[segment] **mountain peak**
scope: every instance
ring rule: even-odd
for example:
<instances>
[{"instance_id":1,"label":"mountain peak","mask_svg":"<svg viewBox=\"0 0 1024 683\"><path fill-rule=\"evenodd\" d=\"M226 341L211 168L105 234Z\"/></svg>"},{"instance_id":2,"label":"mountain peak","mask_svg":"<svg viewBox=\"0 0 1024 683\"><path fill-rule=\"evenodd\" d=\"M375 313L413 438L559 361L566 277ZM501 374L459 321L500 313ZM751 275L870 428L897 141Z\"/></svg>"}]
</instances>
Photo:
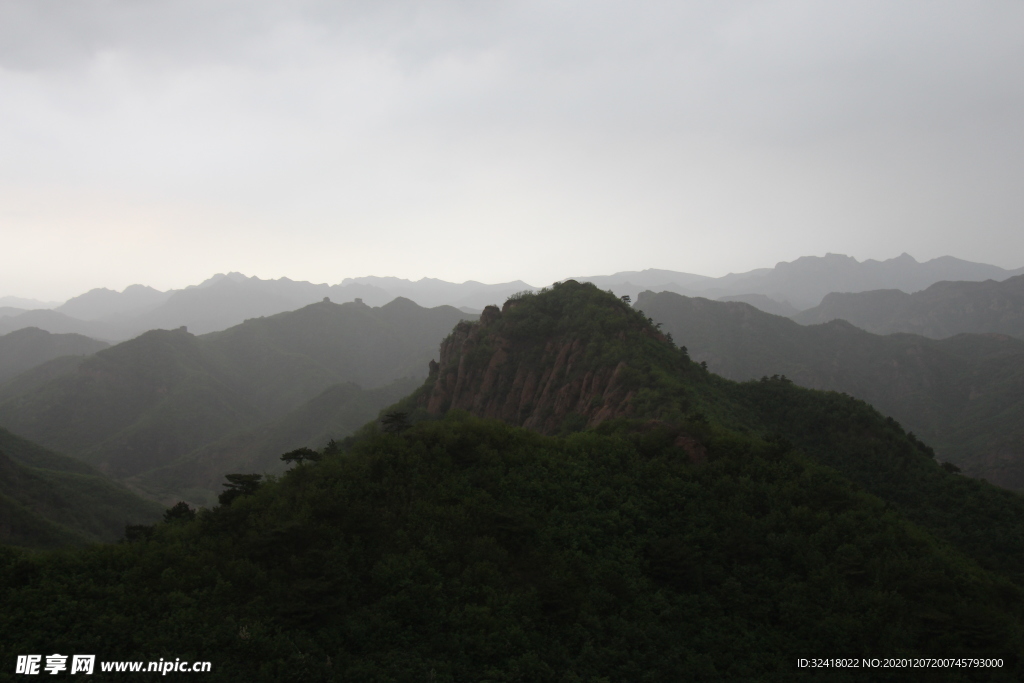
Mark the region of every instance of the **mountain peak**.
<instances>
[{"instance_id":1,"label":"mountain peak","mask_svg":"<svg viewBox=\"0 0 1024 683\"><path fill-rule=\"evenodd\" d=\"M659 377L683 376L690 365L685 355L675 349L639 311L592 284L566 280L536 294L530 293L509 298L500 310L495 306L486 307L477 323L463 322L441 343L440 362L431 366L429 388L420 398L420 406L437 415L457 408L550 434L594 424L619 416L661 417L659 409L681 415L681 405L668 399L651 415L651 407L634 403L640 388L657 386L655 366L672 370Z\"/></svg>"}]
</instances>

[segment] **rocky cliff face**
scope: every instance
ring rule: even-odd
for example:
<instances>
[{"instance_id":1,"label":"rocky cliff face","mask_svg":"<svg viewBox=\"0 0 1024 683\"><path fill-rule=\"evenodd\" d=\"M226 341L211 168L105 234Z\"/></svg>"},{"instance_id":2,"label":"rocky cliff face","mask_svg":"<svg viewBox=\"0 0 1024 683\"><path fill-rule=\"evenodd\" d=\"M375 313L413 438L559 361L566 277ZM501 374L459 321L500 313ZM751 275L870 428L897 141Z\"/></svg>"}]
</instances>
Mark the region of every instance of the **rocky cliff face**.
<instances>
[{"instance_id":1,"label":"rocky cliff face","mask_svg":"<svg viewBox=\"0 0 1024 683\"><path fill-rule=\"evenodd\" d=\"M578 337L550 338L536 344L511 339L494 329L514 302L510 300L501 311L495 305L485 308L478 323L460 323L441 346L439 363L431 363L430 374L435 380L431 390L424 400L428 411L437 414L453 409L462 409L479 416L495 418L546 433L558 432L568 421L575 421L577 426L592 426L609 418L631 414L630 402L636 392L623 381L629 373L625 361L601 367L588 367L587 356L588 340Z\"/></svg>"}]
</instances>

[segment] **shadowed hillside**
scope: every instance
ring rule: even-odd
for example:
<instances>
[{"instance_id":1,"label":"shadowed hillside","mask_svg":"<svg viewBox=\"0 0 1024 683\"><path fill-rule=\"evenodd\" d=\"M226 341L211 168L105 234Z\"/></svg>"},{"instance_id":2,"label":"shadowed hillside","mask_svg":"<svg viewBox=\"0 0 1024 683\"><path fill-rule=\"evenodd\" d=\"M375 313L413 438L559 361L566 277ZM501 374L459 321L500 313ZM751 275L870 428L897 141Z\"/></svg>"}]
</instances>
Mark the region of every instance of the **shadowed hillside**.
<instances>
[{"instance_id":1,"label":"shadowed hillside","mask_svg":"<svg viewBox=\"0 0 1024 683\"><path fill-rule=\"evenodd\" d=\"M84 463L55 453L0 429L0 544L40 548L85 544L90 542L113 541L123 536L125 524L152 523L158 519L162 508L156 504L138 497L122 486L107 479Z\"/></svg>"},{"instance_id":2,"label":"shadowed hillside","mask_svg":"<svg viewBox=\"0 0 1024 683\"><path fill-rule=\"evenodd\" d=\"M116 478L132 477L168 465L188 454L229 435L270 424L335 384L353 381L370 390L409 375L423 375L440 339L467 314L450 307L424 309L402 298L376 309L359 303L335 304L325 301L288 313L250 320L224 332L198 337L185 330L154 330L78 362L51 361L0 387L0 424L45 446L83 459Z\"/></svg>"},{"instance_id":3,"label":"shadowed hillside","mask_svg":"<svg viewBox=\"0 0 1024 683\"><path fill-rule=\"evenodd\" d=\"M913 333L939 339L962 333L999 333L1024 338L1024 276L1018 276L1000 282L989 280L982 282L939 282L924 290L911 294L896 290L882 290L857 293L830 293L817 307L792 315L793 319L802 324L824 323L834 319L844 319L863 329L880 334L899 332Z\"/></svg>"},{"instance_id":4,"label":"shadowed hillside","mask_svg":"<svg viewBox=\"0 0 1024 683\"><path fill-rule=\"evenodd\" d=\"M214 505L226 472L250 471L277 474L286 468L279 455L307 445L322 447L332 440L340 440L377 417L381 409L397 401L420 385L420 379L403 378L389 385L375 389L365 390L353 383L335 385L269 424L226 436L218 441L203 446L158 469L151 470L130 479L129 483L170 504L182 499L197 505Z\"/></svg>"},{"instance_id":5,"label":"shadowed hillside","mask_svg":"<svg viewBox=\"0 0 1024 683\"><path fill-rule=\"evenodd\" d=\"M739 381L780 374L805 387L844 392L865 400L898 420L938 450L939 458L959 465L965 472L1011 488L1024 488L1024 341L1002 335L961 335L940 341L907 334L884 336L867 333L842 320L806 327L746 306L686 297L666 292L658 294L644 293L636 303L688 348L695 359L706 362L712 371Z\"/></svg>"},{"instance_id":6,"label":"shadowed hillside","mask_svg":"<svg viewBox=\"0 0 1024 683\"><path fill-rule=\"evenodd\" d=\"M25 328L0 337L0 383L55 358L63 356L86 356L108 347L109 344L76 334L51 334L37 328Z\"/></svg>"}]
</instances>

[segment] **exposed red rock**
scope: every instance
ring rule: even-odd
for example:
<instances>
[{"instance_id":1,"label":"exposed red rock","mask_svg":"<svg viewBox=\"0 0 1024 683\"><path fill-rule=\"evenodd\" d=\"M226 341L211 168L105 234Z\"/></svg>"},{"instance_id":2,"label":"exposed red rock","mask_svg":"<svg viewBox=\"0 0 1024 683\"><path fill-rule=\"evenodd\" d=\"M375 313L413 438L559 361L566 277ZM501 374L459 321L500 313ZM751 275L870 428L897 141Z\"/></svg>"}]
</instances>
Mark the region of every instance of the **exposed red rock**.
<instances>
[{"instance_id":1,"label":"exposed red rock","mask_svg":"<svg viewBox=\"0 0 1024 683\"><path fill-rule=\"evenodd\" d=\"M438 414L454 409L462 409L479 416L494 418L545 433L558 432L570 414L578 414L588 427L608 419L631 414L630 402L636 392L623 385L622 378L627 366L621 361L616 366L585 369L586 341L578 338L550 339L545 342L539 358L530 343L517 344L493 331L493 327L503 314L497 307L486 307L478 323L461 322L440 347L440 363L432 364L430 370L436 380L423 401L428 412ZM508 301L503 310L508 311L516 302Z\"/></svg>"}]
</instances>

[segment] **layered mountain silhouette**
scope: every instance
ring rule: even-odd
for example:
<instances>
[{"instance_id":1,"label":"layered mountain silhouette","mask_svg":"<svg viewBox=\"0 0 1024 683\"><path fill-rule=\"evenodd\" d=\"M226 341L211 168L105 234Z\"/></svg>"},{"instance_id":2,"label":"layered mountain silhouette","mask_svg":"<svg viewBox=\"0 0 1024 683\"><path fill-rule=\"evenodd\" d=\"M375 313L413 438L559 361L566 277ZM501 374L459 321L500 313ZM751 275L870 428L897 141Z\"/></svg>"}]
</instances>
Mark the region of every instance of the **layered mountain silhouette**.
<instances>
[{"instance_id":1,"label":"layered mountain silhouette","mask_svg":"<svg viewBox=\"0 0 1024 683\"><path fill-rule=\"evenodd\" d=\"M827 294L834 292L860 292L883 289L896 289L909 293L918 291L944 280L963 281L1002 280L1023 273L1024 269L1008 270L990 265L975 263L947 256L921 263L905 253L896 258L880 261L870 259L862 262L846 255L828 254L823 257L806 256L790 262L780 262L773 268L763 268L716 278L662 270L650 270L617 273L610 276L584 277L576 280L592 282L602 289L610 289L620 296L628 295L635 299L642 290L670 291L686 295L717 299L755 294L767 297L775 303L769 303L755 298L746 301L760 308L764 305L773 313L785 313L776 306L788 304L800 310L817 306Z\"/></svg>"},{"instance_id":2,"label":"layered mountain silhouette","mask_svg":"<svg viewBox=\"0 0 1024 683\"><path fill-rule=\"evenodd\" d=\"M940 459L955 463L967 473L1016 490L1024 486L1024 341L999 334L962 334L939 341L912 334L875 335L842 320L805 327L782 317L769 315L742 303L727 303L663 292L645 292L635 304L687 348L695 360L704 361L712 371L737 381L782 375L805 387L843 392L862 399L903 424L935 448Z\"/></svg>"},{"instance_id":3,"label":"layered mountain silhouette","mask_svg":"<svg viewBox=\"0 0 1024 683\"><path fill-rule=\"evenodd\" d=\"M376 418L383 408L394 403L415 389L421 382L420 378L407 377L375 389L364 389L352 382L336 384L280 417L245 431L232 433L216 441L200 447L167 465L129 478L129 483L134 487L166 500L186 499L195 504L214 505L226 472L244 471L278 473L284 469L280 455L308 445L321 448L332 440L340 440Z\"/></svg>"},{"instance_id":4,"label":"layered mountain silhouette","mask_svg":"<svg viewBox=\"0 0 1024 683\"><path fill-rule=\"evenodd\" d=\"M7 309L0 309L0 334L32 326L55 333L75 333L106 341L124 341L151 329L171 329L183 326L198 334L226 329L249 318L272 315L309 305L327 297L339 303L361 300L371 306L381 306L399 296L425 307L449 305L470 313L479 312L484 306L501 303L514 293L537 289L522 281L486 285L475 281L453 283L427 277L414 281L391 277L350 277L333 286L281 278L268 281L234 272L219 274L199 284L182 289L163 292L141 285L133 285L120 292L104 289L94 289L59 306L11 298ZM1023 272L944 256L921 264L907 254L884 261L868 260L860 262L848 256L829 254L823 257L805 257L766 268L716 278L666 270L627 271L611 275L575 278L634 298L643 290L666 291L725 300L742 300L773 314L789 315L818 305L828 293L895 289L912 294L943 280L958 281L1003 280Z\"/></svg>"},{"instance_id":5,"label":"layered mountain silhouette","mask_svg":"<svg viewBox=\"0 0 1024 683\"><path fill-rule=\"evenodd\" d=\"M835 319L844 319L863 329L880 334L907 332L939 339L962 333L999 333L1024 338L1024 276L1016 276L1002 281L989 280L981 282L939 282L922 291L911 294L896 290L881 290L858 293L831 293L817 306L792 316L794 320L803 324L823 323Z\"/></svg>"},{"instance_id":6,"label":"layered mountain silhouette","mask_svg":"<svg viewBox=\"0 0 1024 683\"><path fill-rule=\"evenodd\" d=\"M48 309L36 309L10 316L0 317L0 336L28 328L36 328L55 334L75 334L106 342L115 341L130 338L132 329L123 329L120 325L103 320L82 320Z\"/></svg>"},{"instance_id":7,"label":"layered mountain silhouette","mask_svg":"<svg viewBox=\"0 0 1024 683\"><path fill-rule=\"evenodd\" d=\"M263 317L294 310L327 298L338 303L361 301L371 306L382 306L397 298L405 298L425 307L449 305L469 313L476 313L486 305L502 301L513 293L534 288L522 282L489 285L471 281L458 284L427 278L415 282L396 278L371 277L348 279L337 285L316 284L288 279L264 280L232 272L215 276L198 285L179 290L164 292L140 285L133 285L120 292L104 289L94 289L53 309L24 311L13 309L0 319L0 334L32 326L56 333L75 333L107 341L123 341L153 329L173 329L183 326L197 334L223 330L252 318Z\"/></svg>"},{"instance_id":8,"label":"layered mountain silhouette","mask_svg":"<svg viewBox=\"0 0 1024 683\"><path fill-rule=\"evenodd\" d=\"M986 680L1014 681L1024 670L1024 502L1019 495L958 475L934 460L930 447L862 401L839 393L809 390L780 377L739 384L708 372L638 310L592 285L570 281L484 309L479 321L456 324L423 385L345 441L294 453L295 465L281 477L264 482L254 473L232 472L217 506L198 512L176 504L159 524L131 531L130 542L52 558L0 553L0 573L17 578L2 587L0 658L38 650L44 638L71 652L97 651L110 661L174 645L190 660L217 661L225 680L576 680L794 680L798 653L842 652L847 657L931 657L936 649L959 657L1004 659L981 673ZM863 673L830 668L829 680L863 680ZM973 672L943 668L943 680L972 680Z\"/></svg>"},{"instance_id":9,"label":"layered mountain silhouette","mask_svg":"<svg viewBox=\"0 0 1024 683\"><path fill-rule=\"evenodd\" d=\"M425 309L408 300L398 299L376 309L361 303L333 304L326 300L288 313L253 319L222 332L197 337L185 329L152 331L86 358L60 358L38 366L0 386L0 425L47 447L85 460L113 477L124 479L163 467L227 436L270 424L336 384L350 381L371 390L407 376L423 376L441 338L466 314L450 306Z\"/></svg>"},{"instance_id":10,"label":"layered mountain silhouette","mask_svg":"<svg viewBox=\"0 0 1024 683\"><path fill-rule=\"evenodd\" d=\"M25 328L0 337L0 383L50 360L64 356L86 356L108 347L109 344L75 334L54 334L35 328Z\"/></svg>"}]
</instances>

